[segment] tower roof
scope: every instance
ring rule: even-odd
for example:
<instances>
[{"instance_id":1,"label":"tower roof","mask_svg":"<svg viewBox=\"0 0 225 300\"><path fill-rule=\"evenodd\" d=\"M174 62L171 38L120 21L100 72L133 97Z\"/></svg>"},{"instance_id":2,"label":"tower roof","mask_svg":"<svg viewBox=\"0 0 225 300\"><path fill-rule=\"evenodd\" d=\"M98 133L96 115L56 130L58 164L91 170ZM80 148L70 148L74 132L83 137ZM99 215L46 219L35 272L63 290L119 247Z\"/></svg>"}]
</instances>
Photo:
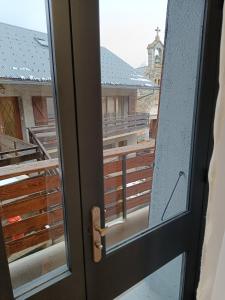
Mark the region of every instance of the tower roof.
<instances>
[{"instance_id":1,"label":"tower roof","mask_svg":"<svg viewBox=\"0 0 225 300\"><path fill-rule=\"evenodd\" d=\"M147 49L152 48L154 48L158 43L161 44L162 48L163 46L163 44L160 39L159 32L161 31L158 26L155 30L156 32L155 40L147 46Z\"/></svg>"}]
</instances>

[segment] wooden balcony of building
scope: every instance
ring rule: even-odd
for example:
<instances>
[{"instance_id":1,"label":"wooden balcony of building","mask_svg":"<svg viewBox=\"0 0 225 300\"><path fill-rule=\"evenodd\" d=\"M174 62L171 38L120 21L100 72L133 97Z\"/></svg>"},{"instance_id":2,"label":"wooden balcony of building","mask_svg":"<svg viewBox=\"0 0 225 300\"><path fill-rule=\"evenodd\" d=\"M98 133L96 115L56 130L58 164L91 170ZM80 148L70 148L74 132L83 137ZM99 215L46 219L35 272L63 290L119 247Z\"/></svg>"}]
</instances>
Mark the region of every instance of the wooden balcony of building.
<instances>
[{"instance_id":1,"label":"wooden balcony of building","mask_svg":"<svg viewBox=\"0 0 225 300\"><path fill-rule=\"evenodd\" d=\"M114 136L136 133L141 130L149 129L149 113L134 113L129 115L113 114L108 114L104 116L102 122L103 134L103 138L116 137ZM46 124L42 124L34 127L28 128L29 136L31 144L37 144L40 148L43 155L46 159L54 158L58 158L58 150L57 143L58 145L57 135L57 131L54 119L50 119Z\"/></svg>"},{"instance_id":2,"label":"wooden balcony of building","mask_svg":"<svg viewBox=\"0 0 225 300\"><path fill-rule=\"evenodd\" d=\"M143 129L149 128L149 114L147 113L140 113L136 112L131 114L126 115L116 114L107 114L103 116L103 138L111 137L114 136L127 133L136 132Z\"/></svg>"},{"instance_id":3,"label":"wooden balcony of building","mask_svg":"<svg viewBox=\"0 0 225 300\"><path fill-rule=\"evenodd\" d=\"M16 164L28 161L39 160L41 159L41 153L40 153L38 145L32 144L8 135L0 134L0 167L6 166L9 165Z\"/></svg>"},{"instance_id":4,"label":"wooden balcony of building","mask_svg":"<svg viewBox=\"0 0 225 300\"><path fill-rule=\"evenodd\" d=\"M64 240L63 203L58 158L23 163L16 165L11 165L0 168L0 209L7 254L9 261L14 261L23 256L41 249L45 249ZM128 146L104 151L103 157L104 169L104 185L103 189L105 212L105 222L109 223L121 218L130 222L130 216L136 212L141 212L144 208L148 209L150 202L153 171L154 155L154 148L148 143L142 145Z\"/></svg>"}]
</instances>

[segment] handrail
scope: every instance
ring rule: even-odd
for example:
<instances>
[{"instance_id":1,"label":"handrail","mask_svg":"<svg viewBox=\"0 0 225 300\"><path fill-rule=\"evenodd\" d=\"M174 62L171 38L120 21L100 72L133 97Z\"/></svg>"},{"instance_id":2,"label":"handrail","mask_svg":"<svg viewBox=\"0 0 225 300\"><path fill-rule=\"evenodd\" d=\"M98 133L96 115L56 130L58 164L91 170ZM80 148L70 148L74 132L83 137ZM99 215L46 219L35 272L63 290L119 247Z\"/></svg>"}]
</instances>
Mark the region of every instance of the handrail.
<instances>
[{"instance_id":1,"label":"handrail","mask_svg":"<svg viewBox=\"0 0 225 300\"><path fill-rule=\"evenodd\" d=\"M57 158L53 159L52 160L51 158L43 161L32 162L24 164L10 166L1 167L0 170L0 180L15 176L18 176L22 174L28 174L32 172L36 172L41 171L47 169L54 169L59 167L59 163ZM150 150L153 154L154 150L153 143L149 142L148 143L129 146L120 147L107 150L103 150L103 156L105 160L105 158L118 157L132 153L137 152L144 150Z\"/></svg>"},{"instance_id":2,"label":"handrail","mask_svg":"<svg viewBox=\"0 0 225 300\"><path fill-rule=\"evenodd\" d=\"M143 129L149 127L149 116L151 116L147 113L134 113L132 114L127 115L115 114L107 114L103 116L103 125L102 123L103 131L103 135L104 137L108 137L116 134L120 134L134 131Z\"/></svg>"},{"instance_id":3,"label":"handrail","mask_svg":"<svg viewBox=\"0 0 225 300\"><path fill-rule=\"evenodd\" d=\"M108 138L112 136L139 131L145 129L149 129L149 119L150 115L147 113L142 113L136 112L131 114L125 115L114 113L116 114L111 114L103 115L102 123L102 127L103 133L104 138ZM50 124L36 126L28 129L30 137L32 135L31 141L33 141L40 146L39 140L34 135L46 132L52 132L56 131L55 123L53 119ZM50 156L46 150L42 148L42 151L46 157L50 158Z\"/></svg>"},{"instance_id":4,"label":"handrail","mask_svg":"<svg viewBox=\"0 0 225 300\"><path fill-rule=\"evenodd\" d=\"M26 161L39 160L40 158L40 152L37 150L39 149L38 145L34 145L30 143L28 143L13 137L5 135L0 135L0 167L4 167L8 165L13 165L22 163Z\"/></svg>"},{"instance_id":5,"label":"handrail","mask_svg":"<svg viewBox=\"0 0 225 300\"><path fill-rule=\"evenodd\" d=\"M19 139L8 135L2 134L0 134L0 154L4 155L5 154L9 154L4 152L8 152L12 151L12 153L18 151L22 151L23 149L27 150L26 149L34 146L32 144Z\"/></svg>"},{"instance_id":6,"label":"handrail","mask_svg":"<svg viewBox=\"0 0 225 300\"><path fill-rule=\"evenodd\" d=\"M31 146L26 148L17 149L6 151L4 151L0 152L0 156L8 154L11 154L21 152L33 150L36 150L38 146L36 145Z\"/></svg>"},{"instance_id":7,"label":"handrail","mask_svg":"<svg viewBox=\"0 0 225 300\"><path fill-rule=\"evenodd\" d=\"M57 167L59 166L58 159L48 159L50 160L45 160L23 164L3 167L0 168L0 180L1 180L22 175L27 175L31 173L36 173L46 170L59 168Z\"/></svg>"},{"instance_id":8,"label":"handrail","mask_svg":"<svg viewBox=\"0 0 225 300\"><path fill-rule=\"evenodd\" d=\"M150 149L153 153L154 151L154 140L152 140L152 141L141 144L133 145L126 146L109 149L103 151L103 154L104 158L108 158L116 156L121 156L123 155L132 153L140 151Z\"/></svg>"},{"instance_id":9,"label":"handrail","mask_svg":"<svg viewBox=\"0 0 225 300\"><path fill-rule=\"evenodd\" d=\"M33 133L31 128L28 128L29 137L31 142L34 144L38 145L43 157L43 159L51 159L50 155L48 153L41 143L40 142L36 137L34 133Z\"/></svg>"}]
</instances>

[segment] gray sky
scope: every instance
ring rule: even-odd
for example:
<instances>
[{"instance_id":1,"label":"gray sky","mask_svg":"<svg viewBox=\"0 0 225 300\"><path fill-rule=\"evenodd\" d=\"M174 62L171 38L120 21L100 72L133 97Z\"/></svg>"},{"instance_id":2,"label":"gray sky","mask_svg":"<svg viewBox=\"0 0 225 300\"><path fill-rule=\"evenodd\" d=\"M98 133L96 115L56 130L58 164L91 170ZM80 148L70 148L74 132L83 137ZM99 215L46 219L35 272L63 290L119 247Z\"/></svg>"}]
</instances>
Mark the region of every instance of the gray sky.
<instances>
[{"instance_id":1,"label":"gray sky","mask_svg":"<svg viewBox=\"0 0 225 300\"><path fill-rule=\"evenodd\" d=\"M45 4L45 0L0 0L0 22L6 23L23 27L39 31L46 32L46 25Z\"/></svg>"},{"instance_id":2,"label":"gray sky","mask_svg":"<svg viewBox=\"0 0 225 300\"><path fill-rule=\"evenodd\" d=\"M158 25L161 30L160 36L163 43L164 37L166 16L167 0L100 0L100 21L101 45L108 48L125 60L134 67L138 67L142 64L147 62L147 45L153 41L156 34L155 29Z\"/></svg>"},{"instance_id":3,"label":"gray sky","mask_svg":"<svg viewBox=\"0 0 225 300\"><path fill-rule=\"evenodd\" d=\"M134 67L137 67L147 62L147 55L146 48L148 44L154 40L155 34L155 29L158 25L161 30L160 36L163 42L166 13L167 0L100 0L100 23L101 45L106 47L112 51ZM0 0L0 22L11 24L39 31L46 32L45 0Z\"/></svg>"}]
</instances>

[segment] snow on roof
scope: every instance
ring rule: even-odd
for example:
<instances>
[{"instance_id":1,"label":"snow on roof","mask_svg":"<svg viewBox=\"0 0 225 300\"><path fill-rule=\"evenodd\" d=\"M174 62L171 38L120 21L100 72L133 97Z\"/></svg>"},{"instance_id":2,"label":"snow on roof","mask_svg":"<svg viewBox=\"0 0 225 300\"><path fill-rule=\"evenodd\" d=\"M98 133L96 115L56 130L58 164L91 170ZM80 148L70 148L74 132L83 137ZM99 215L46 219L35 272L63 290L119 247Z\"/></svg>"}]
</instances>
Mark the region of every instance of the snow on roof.
<instances>
[{"instance_id":1,"label":"snow on roof","mask_svg":"<svg viewBox=\"0 0 225 300\"><path fill-rule=\"evenodd\" d=\"M12 79L27 80L32 81L36 80L41 81L50 81L51 77L50 75L49 54L48 46L44 46L40 44L40 40L47 43L47 34L10 25L2 23L0 23L0 78Z\"/></svg>"},{"instance_id":2,"label":"snow on roof","mask_svg":"<svg viewBox=\"0 0 225 300\"><path fill-rule=\"evenodd\" d=\"M154 86L154 84L149 80L143 76L138 73L135 69L119 57L106 48L102 47L101 48L101 72L102 84L105 85L114 85L134 87L141 87L150 88Z\"/></svg>"},{"instance_id":3,"label":"snow on roof","mask_svg":"<svg viewBox=\"0 0 225 300\"><path fill-rule=\"evenodd\" d=\"M147 66L142 66L144 67L139 67L135 69L138 74L143 76L144 78L147 68Z\"/></svg>"},{"instance_id":4,"label":"snow on roof","mask_svg":"<svg viewBox=\"0 0 225 300\"><path fill-rule=\"evenodd\" d=\"M46 33L44 33L15 26L2 23L0 23L0 78L12 80L49 82L51 79L51 75L49 59L48 38ZM154 84L143 76L138 74L136 70L108 49L101 47L101 71L102 85L111 86L122 86L139 88L142 87L149 88L154 86Z\"/></svg>"}]
</instances>

